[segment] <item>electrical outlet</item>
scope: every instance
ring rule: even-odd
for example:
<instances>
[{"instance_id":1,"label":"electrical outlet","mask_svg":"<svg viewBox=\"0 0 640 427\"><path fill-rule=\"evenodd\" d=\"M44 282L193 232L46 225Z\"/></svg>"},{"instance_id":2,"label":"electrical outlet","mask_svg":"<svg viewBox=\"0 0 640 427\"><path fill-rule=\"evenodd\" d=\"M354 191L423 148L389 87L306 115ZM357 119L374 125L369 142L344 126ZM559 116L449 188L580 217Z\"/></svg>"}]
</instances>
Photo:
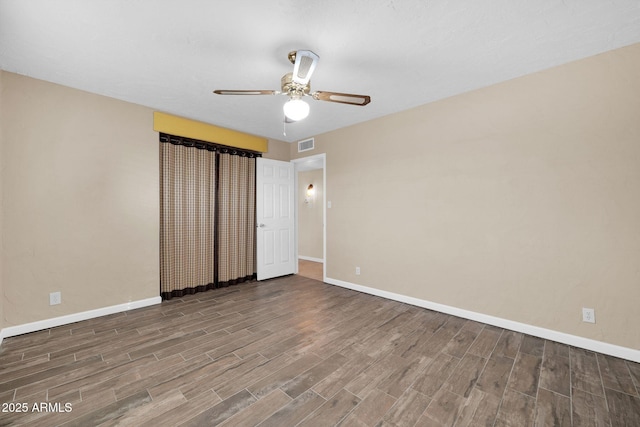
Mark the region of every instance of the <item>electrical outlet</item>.
<instances>
[{"instance_id":1,"label":"electrical outlet","mask_svg":"<svg viewBox=\"0 0 640 427\"><path fill-rule=\"evenodd\" d=\"M356 267L355 269L355 273L356 275L360 275L361 272L360 267Z\"/></svg>"},{"instance_id":2,"label":"electrical outlet","mask_svg":"<svg viewBox=\"0 0 640 427\"><path fill-rule=\"evenodd\" d=\"M595 321L595 310L591 308L582 308L582 318L583 322L593 323L597 323Z\"/></svg>"},{"instance_id":3,"label":"electrical outlet","mask_svg":"<svg viewBox=\"0 0 640 427\"><path fill-rule=\"evenodd\" d=\"M50 293L50 305L56 305L61 304L61 292L54 292Z\"/></svg>"}]
</instances>

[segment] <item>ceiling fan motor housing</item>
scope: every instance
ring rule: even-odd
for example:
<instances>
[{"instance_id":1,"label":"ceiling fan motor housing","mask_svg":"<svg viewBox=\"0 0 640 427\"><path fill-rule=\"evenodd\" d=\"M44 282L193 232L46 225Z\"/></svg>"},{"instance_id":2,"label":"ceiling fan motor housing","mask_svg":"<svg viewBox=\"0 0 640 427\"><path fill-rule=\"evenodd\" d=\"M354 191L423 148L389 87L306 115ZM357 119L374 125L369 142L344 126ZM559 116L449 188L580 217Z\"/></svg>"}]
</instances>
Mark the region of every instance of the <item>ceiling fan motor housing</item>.
<instances>
[{"instance_id":1,"label":"ceiling fan motor housing","mask_svg":"<svg viewBox=\"0 0 640 427\"><path fill-rule=\"evenodd\" d=\"M293 81L293 73L287 73L282 77L281 82L281 88L282 92L287 94L291 97L301 97L309 94L310 90L310 81L306 84L300 84Z\"/></svg>"}]
</instances>

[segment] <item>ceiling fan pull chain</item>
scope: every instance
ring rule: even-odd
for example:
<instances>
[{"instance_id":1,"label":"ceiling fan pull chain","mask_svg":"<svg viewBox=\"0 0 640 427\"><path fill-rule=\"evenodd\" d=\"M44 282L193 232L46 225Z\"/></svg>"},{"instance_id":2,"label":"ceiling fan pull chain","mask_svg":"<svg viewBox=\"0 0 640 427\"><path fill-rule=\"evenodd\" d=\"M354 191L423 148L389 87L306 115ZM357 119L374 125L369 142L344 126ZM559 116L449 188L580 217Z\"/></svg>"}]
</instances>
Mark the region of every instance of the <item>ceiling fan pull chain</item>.
<instances>
[{"instance_id":1,"label":"ceiling fan pull chain","mask_svg":"<svg viewBox=\"0 0 640 427\"><path fill-rule=\"evenodd\" d=\"M287 137L286 136L286 119L283 119L283 136Z\"/></svg>"}]
</instances>

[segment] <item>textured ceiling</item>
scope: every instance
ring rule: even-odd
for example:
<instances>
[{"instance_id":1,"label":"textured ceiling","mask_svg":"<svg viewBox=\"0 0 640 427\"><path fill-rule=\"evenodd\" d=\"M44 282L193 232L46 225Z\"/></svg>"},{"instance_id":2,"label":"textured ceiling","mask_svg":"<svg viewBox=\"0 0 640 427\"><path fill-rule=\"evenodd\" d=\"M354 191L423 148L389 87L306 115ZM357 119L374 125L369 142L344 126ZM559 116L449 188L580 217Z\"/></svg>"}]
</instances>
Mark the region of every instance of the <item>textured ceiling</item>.
<instances>
[{"instance_id":1,"label":"textured ceiling","mask_svg":"<svg viewBox=\"0 0 640 427\"><path fill-rule=\"evenodd\" d=\"M154 109L274 139L294 141L406 109L640 41L640 0L496 0L474 1L426 0L335 0L313 1L289 0L180 0L0 0L0 69L151 107ZM281 76L293 69L286 55L289 51L308 48L321 56L311 82L311 89L371 95L373 101L368 106L360 107L311 100L311 116L300 122L289 124L283 136L283 96L220 96L212 94L213 89L279 89Z\"/></svg>"}]
</instances>

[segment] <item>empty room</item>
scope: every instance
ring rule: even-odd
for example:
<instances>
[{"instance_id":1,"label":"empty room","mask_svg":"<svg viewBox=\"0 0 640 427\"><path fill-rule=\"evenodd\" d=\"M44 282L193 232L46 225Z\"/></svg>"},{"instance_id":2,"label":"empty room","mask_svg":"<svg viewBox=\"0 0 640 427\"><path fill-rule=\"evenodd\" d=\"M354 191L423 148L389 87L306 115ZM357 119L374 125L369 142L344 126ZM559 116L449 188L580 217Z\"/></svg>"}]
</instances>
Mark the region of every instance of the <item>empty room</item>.
<instances>
[{"instance_id":1,"label":"empty room","mask_svg":"<svg viewBox=\"0 0 640 427\"><path fill-rule=\"evenodd\" d=\"M640 5L636 0L447 1L403 0L344 1L0 0L0 426L518 426L640 426Z\"/></svg>"}]
</instances>

